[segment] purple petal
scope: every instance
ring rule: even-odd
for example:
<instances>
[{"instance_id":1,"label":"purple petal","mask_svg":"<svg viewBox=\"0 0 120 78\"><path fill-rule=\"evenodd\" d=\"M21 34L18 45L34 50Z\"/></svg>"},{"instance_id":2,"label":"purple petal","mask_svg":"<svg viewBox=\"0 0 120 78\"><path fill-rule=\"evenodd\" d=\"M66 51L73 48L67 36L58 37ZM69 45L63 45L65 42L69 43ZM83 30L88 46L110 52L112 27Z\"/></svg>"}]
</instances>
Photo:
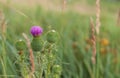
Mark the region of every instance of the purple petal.
<instances>
[{"instance_id":1,"label":"purple petal","mask_svg":"<svg viewBox=\"0 0 120 78\"><path fill-rule=\"evenodd\" d=\"M32 26L30 31L31 33L34 37L39 36L42 34L43 30L40 26Z\"/></svg>"}]
</instances>

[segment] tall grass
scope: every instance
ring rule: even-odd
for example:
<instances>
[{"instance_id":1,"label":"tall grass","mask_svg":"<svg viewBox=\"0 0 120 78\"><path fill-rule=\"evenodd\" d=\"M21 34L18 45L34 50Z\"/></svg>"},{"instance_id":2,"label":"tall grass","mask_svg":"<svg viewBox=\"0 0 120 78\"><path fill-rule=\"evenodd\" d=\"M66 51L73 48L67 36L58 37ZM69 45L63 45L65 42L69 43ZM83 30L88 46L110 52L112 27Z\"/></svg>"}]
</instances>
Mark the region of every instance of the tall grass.
<instances>
[{"instance_id":1,"label":"tall grass","mask_svg":"<svg viewBox=\"0 0 120 78\"><path fill-rule=\"evenodd\" d=\"M17 65L15 65L15 60L18 56L16 49L14 44L17 39L21 38L22 34L21 33L25 32L29 37L31 39L29 32L30 26L35 25L39 25L43 27L45 31L44 34L47 32L49 26L50 26L55 29L60 33L60 40L58 44L58 53L57 51L58 60L62 65L63 68L61 77L64 78L92 78L94 74L92 70L92 64L91 60L92 54L91 46L86 42L86 38L89 38L89 15L84 14L80 14L72 11L64 12L64 13L53 11L46 11L43 9L38 5L37 7L33 8L27 8L29 7L23 8L18 8L17 10L6 6L4 5L0 5L2 9L5 16L5 18L7 22L7 30L5 37L5 42L2 35L2 33L0 33L0 78L8 78L12 77L15 78L19 78L19 74L18 71L19 69ZM116 5L115 7L112 7L113 11L111 14L111 9L104 9L102 10L101 19L101 27L100 29L101 31L99 35L101 37L98 39L98 43L101 44L100 42L102 38L106 38L109 42L110 43L108 46L104 47L100 45L100 46L96 48L99 50L101 61L99 66L99 78L119 78L120 76L119 77L120 70L119 72L120 66L119 68L120 63L119 56L120 55L119 50L120 50L119 45L120 39L119 35L120 31L119 30L120 28L116 26L116 20L115 15L116 7L120 5ZM103 6L110 6L108 3L102 3ZM101 52L101 48L105 48L103 52ZM46 37L42 36L43 40ZM92 15L94 20L95 16ZM59 59L63 59L60 62ZM116 4L111 4L114 5ZM2 31L1 29L0 32Z\"/></svg>"}]
</instances>

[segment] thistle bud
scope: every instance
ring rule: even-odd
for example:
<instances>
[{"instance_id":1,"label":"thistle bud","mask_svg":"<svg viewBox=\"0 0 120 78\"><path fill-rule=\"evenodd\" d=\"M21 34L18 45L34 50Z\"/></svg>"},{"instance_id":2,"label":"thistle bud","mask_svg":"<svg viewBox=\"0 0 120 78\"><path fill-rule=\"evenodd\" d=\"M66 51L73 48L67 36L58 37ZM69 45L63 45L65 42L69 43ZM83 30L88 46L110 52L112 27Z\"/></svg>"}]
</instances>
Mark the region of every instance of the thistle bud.
<instances>
[{"instance_id":1,"label":"thistle bud","mask_svg":"<svg viewBox=\"0 0 120 78\"><path fill-rule=\"evenodd\" d=\"M35 51L40 51L42 49L43 43L43 41L39 38L41 37L34 37L31 43L32 49Z\"/></svg>"},{"instance_id":2,"label":"thistle bud","mask_svg":"<svg viewBox=\"0 0 120 78\"><path fill-rule=\"evenodd\" d=\"M26 49L26 43L22 40L18 40L15 44L16 48L18 51L22 51L22 50Z\"/></svg>"},{"instance_id":3,"label":"thistle bud","mask_svg":"<svg viewBox=\"0 0 120 78\"><path fill-rule=\"evenodd\" d=\"M47 40L49 43L53 43L57 42L58 38L58 33L54 30L52 30L48 32L47 35Z\"/></svg>"},{"instance_id":4,"label":"thistle bud","mask_svg":"<svg viewBox=\"0 0 120 78\"><path fill-rule=\"evenodd\" d=\"M54 65L53 67L53 71L55 74L59 74L60 76L62 69L63 68L59 65Z\"/></svg>"}]
</instances>

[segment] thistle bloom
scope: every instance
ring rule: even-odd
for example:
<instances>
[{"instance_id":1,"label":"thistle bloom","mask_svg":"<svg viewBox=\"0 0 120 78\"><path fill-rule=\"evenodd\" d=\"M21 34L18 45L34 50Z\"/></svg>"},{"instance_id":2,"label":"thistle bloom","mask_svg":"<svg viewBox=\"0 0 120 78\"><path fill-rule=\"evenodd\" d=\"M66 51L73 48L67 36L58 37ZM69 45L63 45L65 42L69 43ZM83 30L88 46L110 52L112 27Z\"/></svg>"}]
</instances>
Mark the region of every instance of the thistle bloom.
<instances>
[{"instance_id":1,"label":"thistle bloom","mask_svg":"<svg viewBox=\"0 0 120 78\"><path fill-rule=\"evenodd\" d=\"M39 26L35 26L31 27L31 30L30 31L33 36L33 37L37 37L41 35L43 31L43 29Z\"/></svg>"}]
</instances>

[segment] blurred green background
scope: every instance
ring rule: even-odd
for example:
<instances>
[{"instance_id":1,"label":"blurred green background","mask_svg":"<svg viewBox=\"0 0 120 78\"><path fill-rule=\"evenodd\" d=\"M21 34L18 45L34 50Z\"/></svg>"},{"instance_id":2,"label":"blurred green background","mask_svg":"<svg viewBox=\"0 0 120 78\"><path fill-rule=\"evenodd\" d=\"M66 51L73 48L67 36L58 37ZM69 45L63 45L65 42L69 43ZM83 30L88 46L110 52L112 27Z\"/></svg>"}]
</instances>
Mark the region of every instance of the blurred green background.
<instances>
[{"instance_id":1,"label":"blurred green background","mask_svg":"<svg viewBox=\"0 0 120 78\"><path fill-rule=\"evenodd\" d=\"M61 0L10 0L0 0L0 9L3 13L7 22L7 30L6 37L7 41L6 43L7 61L7 75L17 75L15 66L13 63L14 59L16 56L17 52L14 45L15 41L16 40L22 37L23 32L28 34L31 39L31 36L29 32L30 31L30 27L34 25L40 25L44 30L44 34L48 31L49 27L50 26L59 32L61 38L58 44L58 51L57 53L59 57L59 59L62 59L62 62L61 62L63 69L61 78L92 78L93 74L92 67L91 58L92 52L91 47L86 41L89 37L90 25L89 27L90 21L89 17L93 17L95 24L95 18L96 20L95 14L96 10L95 6L96 6L95 0L67 0L64 10L62 10L63 4ZM109 41L109 45L106 47L99 46L99 52L101 53L100 60L101 58L99 70L100 68L100 77L98 78L120 78L119 72L120 74L120 52L119 54L120 48L120 35L119 37L120 29L120 25L117 25L118 17L118 12L120 8L120 1L118 0L101 0L101 25L99 39L105 38ZM1 57L2 50L2 46L1 33L0 35L0 55ZM2 65L0 65L0 73L1 73L3 69ZM101 51L101 49L103 49L106 51ZM1 27L0 30L2 31Z\"/></svg>"}]
</instances>

